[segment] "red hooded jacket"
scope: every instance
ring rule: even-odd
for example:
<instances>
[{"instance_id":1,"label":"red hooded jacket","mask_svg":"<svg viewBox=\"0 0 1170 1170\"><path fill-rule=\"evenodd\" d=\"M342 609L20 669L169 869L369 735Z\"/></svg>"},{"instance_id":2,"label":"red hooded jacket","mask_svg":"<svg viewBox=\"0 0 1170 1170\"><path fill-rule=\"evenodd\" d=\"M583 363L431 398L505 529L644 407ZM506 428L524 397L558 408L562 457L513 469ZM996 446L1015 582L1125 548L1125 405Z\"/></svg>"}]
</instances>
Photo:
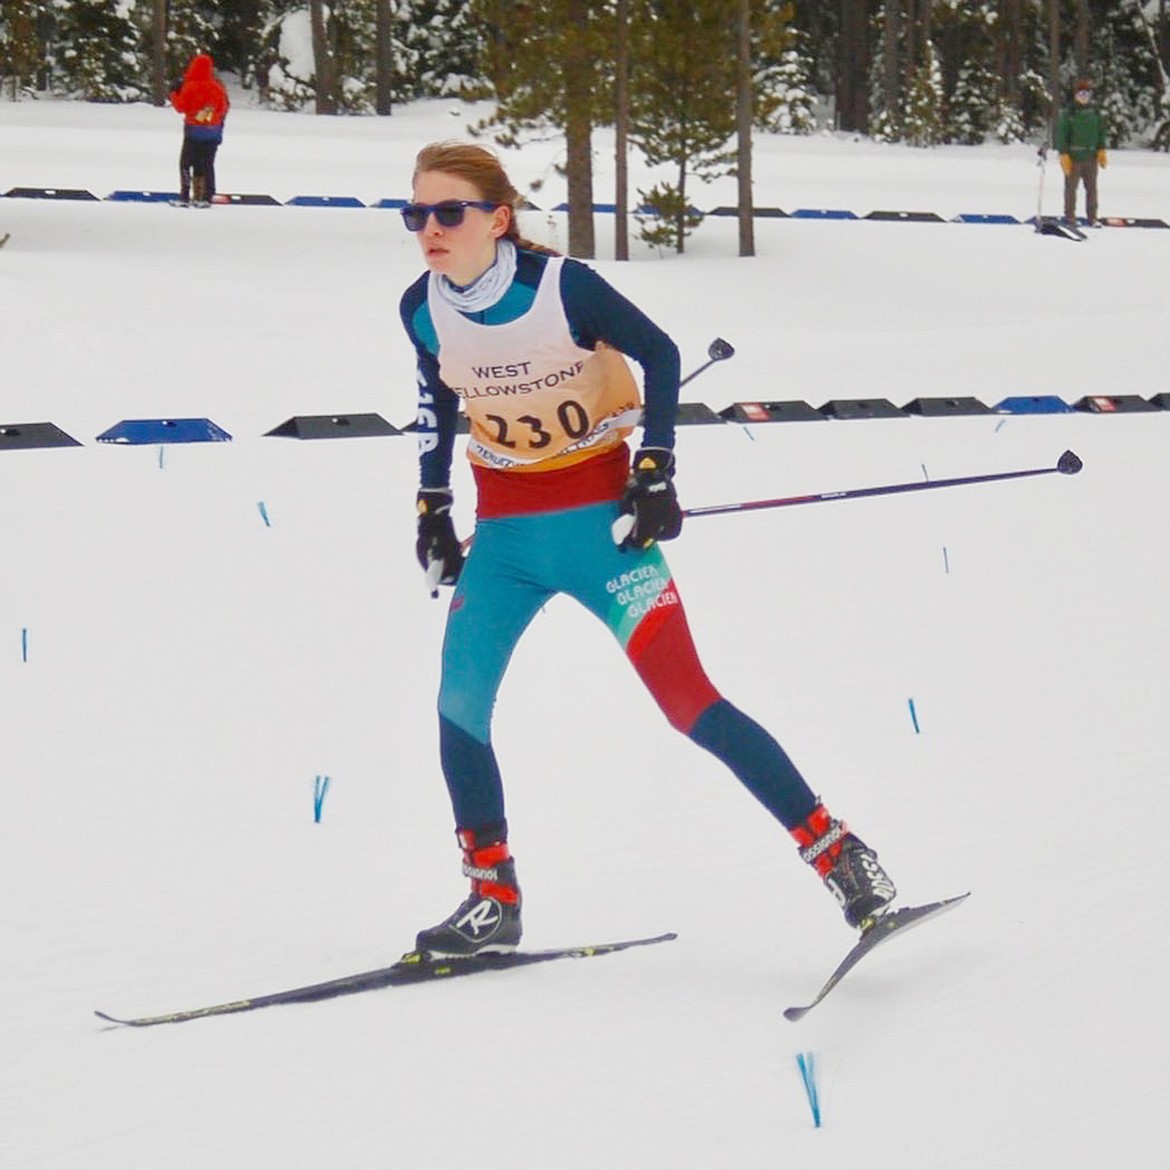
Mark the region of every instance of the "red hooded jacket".
<instances>
[{"instance_id":1,"label":"red hooded jacket","mask_svg":"<svg viewBox=\"0 0 1170 1170\"><path fill-rule=\"evenodd\" d=\"M222 140L223 127L230 105L227 93L223 85L214 75L212 58L207 53L194 56L187 68L182 85L171 93L171 104L176 111L184 115L185 133L189 136L211 141Z\"/></svg>"}]
</instances>

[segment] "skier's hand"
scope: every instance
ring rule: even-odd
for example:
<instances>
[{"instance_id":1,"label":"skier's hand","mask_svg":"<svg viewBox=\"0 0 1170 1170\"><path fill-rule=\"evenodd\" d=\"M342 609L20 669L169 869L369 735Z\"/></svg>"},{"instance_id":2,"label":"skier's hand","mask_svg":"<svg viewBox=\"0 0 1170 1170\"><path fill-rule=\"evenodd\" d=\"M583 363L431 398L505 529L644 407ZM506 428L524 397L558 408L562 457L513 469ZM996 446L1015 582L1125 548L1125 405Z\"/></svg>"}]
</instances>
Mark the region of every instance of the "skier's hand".
<instances>
[{"instance_id":1,"label":"skier's hand","mask_svg":"<svg viewBox=\"0 0 1170 1170\"><path fill-rule=\"evenodd\" d=\"M1062 171L1066 176L1070 176L1073 171L1073 161L1071 155L1067 153L1061 153L1059 157Z\"/></svg>"},{"instance_id":2,"label":"skier's hand","mask_svg":"<svg viewBox=\"0 0 1170 1170\"><path fill-rule=\"evenodd\" d=\"M681 530L682 516L673 482L674 458L670 451L662 448L643 448L635 454L631 474L621 501L619 517L612 526L612 538L621 550L648 548L657 541L676 539Z\"/></svg>"},{"instance_id":3,"label":"skier's hand","mask_svg":"<svg viewBox=\"0 0 1170 1170\"><path fill-rule=\"evenodd\" d=\"M1108 165L1108 160L1107 151L1104 149L1100 149L1097 153L1097 163L1100 168L1105 169Z\"/></svg>"},{"instance_id":4,"label":"skier's hand","mask_svg":"<svg viewBox=\"0 0 1170 1170\"><path fill-rule=\"evenodd\" d=\"M449 488L439 489L419 489L416 499L418 518L416 556L426 575L427 585L432 597L438 597L438 585L455 585L463 566L464 556L461 545L455 533L451 512L453 496Z\"/></svg>"}]
</instances>

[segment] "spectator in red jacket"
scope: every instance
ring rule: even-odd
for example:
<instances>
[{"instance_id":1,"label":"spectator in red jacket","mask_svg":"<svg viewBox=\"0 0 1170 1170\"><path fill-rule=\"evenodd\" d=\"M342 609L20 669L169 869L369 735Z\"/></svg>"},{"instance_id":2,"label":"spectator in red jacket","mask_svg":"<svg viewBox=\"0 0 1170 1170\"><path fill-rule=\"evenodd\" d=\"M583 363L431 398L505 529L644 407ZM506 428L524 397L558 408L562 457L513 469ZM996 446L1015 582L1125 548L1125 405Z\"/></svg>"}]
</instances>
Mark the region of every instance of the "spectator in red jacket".
<instances>
[{"instance_id":1,"label":"spectator in red jacket","mask_svg":"<svg viewBox=\"0 0 1170 1170\"><path fill-rule=\"evenodd\" d=\"M223 135L224 124L230 104L226 90L215 74L212 58L206 54L197 54L188 65L183 81L172 88L170 98L173 108L184 116L184 136L180 159L180 203L202 207L210 206L216 190L214 164L215 156Z\"/></svg>"}]
</instances>

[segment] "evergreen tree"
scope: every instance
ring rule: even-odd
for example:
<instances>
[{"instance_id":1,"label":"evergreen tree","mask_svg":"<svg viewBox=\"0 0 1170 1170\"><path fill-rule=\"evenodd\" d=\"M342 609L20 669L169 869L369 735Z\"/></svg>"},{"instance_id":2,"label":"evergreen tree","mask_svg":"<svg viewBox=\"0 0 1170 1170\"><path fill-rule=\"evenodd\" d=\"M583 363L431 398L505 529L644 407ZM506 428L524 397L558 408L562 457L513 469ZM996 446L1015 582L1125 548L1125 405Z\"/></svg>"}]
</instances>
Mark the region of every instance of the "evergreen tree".
<instances>
[{"instance_id":1,"label":"evergreen tree","mask_svg":"<svg viewBox=\"0 0 1170 1170\"><path fill-rule=\"evenodd\" d=\"M111 102L141 100L149 98L149 62L144 58L139 31L134 21L135 0L53 0L51 11L54 17L52 39L49 51L54 87L69 95L94 101Z\"/></svg>"},{"instance_id":2,"label":"evergreen tree","mask_svg":"<svg viewBox=\"0 0 1170 1170\"><path fill-rule=\"evenodd\" d=\"M998 78L985 61L974 58L964 62L960 68L954 91L949 104L949 139L960 144L976 145L983 142L996 123Z\"/></svg>"},{"instance_id":3,"label":"evergreen tree","mask_svg":"<svg viewBox=\"0 0 1170 1170\"><path fill-rule=\"evenodd\" d=\"M1003 21L996 5L990 1L961 4L948 0L935 15L932 26L935 43L940 55L945 101L945 137L947 141L973 145L982 143L999 121L1001 98L1017 87L1017 79L1001 76L996 67L1000 43L997 37Z\"/></svg>"},{"instance_id":4,"label":"evergreen tree","mask_svg":"<svg viewBox=\"0 0 1170 1170\"><path fill-rule=\"evenodd\" d=\"M1137 137L1159 120L1161 93L1160 68L1155 43L1151 42L1141 10L1133 3L1122 5L1098 5L1098 21L1093 30L1093 71L1098 84L1098 101L1108 127L1112 144L1118 146Z\"/></svg>"},{"instance_id":5,"label":"evergreen tree","mask_svg":"<svg viewBox=\"0 0 1170 1170\"><path fill-rule=\"evenodd\" d=\"M226 63L214 55L221 21L219 9L231 6L213 3L208 0L168 0L167 67L172 77L180 78L192 58L199 53L211 53L219 69L227 67ZM141 4L138 11L149 16L150 4Z\"/></svg>"},{"instance_id":6,"label":"evergreen tree","mask_svg":"<svg viewBox=\"0 0 1170 1170\"><path fill-rule=\"evenodd\" d=\"M911 146L925 147L938 144L945 140L945 132L943 106L944 96L941 64L933 42L927 41L925 47L925 59L914 71L906 98L903 113L903 131L905 139Z\"/></svg>"},{"instance_id":7,"label":"evergreen tree","mask_svg":"<svg viewBox=\"0 0 1170 1170\"><path fill-rule=\"evenodd\" d=\"M871 22L874 35L874 44L869 79L869 109L868 124L871 137L880 142L899 141L902 135L902 109L899 66L903 49L900 0L890 0L878 8Z\"/></svg>"},{"instance_id":8,"label":"evergreen tree","mask_svg":"<svg viewBox=\"0 0 1170 1170\"><path fill-rule=\"evenodd\" d=\"M606 0L473 0L472 11L482 38L481 64L497 101L496 114L472 129L476 133L492 132L498 145L512 145L525 135L555 127L565 133L566 151L563 169L567 182L569 211L569 254L587 259L594 255L592 145L592 127L612 118L612 78L608 53L613 33L612 12Z\"/></svg>"},{"instance_id":9,"label":"evergreen tree","mask_svg":"<svg viewBox=\"0 0 1170 1170\"><path fill-rule=\"evenodd\" d=\"M43 52L36 28L37 5L31 0L5 0L0 5L0 96L16 101L23 92L34 89Z\"/></svg>"},{"instance_id":10,"label":"evergreen tree","mask_svg":"<svg viewBox=\"0 0 1170 1170\"><path fill-rule=\"evenodd\" d=\"M815 108L816 96L812 86L812 72L814 63L807 50L807 37L797 34L790 47L783 49L775 65L763 65L756 73L756 91L760 96L758 102L757 121L764 128L785 134L805 135L813 133L817 127Z\"/></svg>"},{"instance_id":11,"label":"evergreen tree","mask_svg":"<svg viewBox=\"0 0 1170 1170\"><path fill-rule=\"evenodd\" d=\"M479 72L480 36L472 17L470 0L400 0L395 7L394 37L396 45L402 100L421 97L450 96L474 93L484 87Z\"/></svg>"},{"instance_id":12,"label":"evergreen tree","mask_svg":"<svg viewBox=\"0 0 1170 1170\"><path fill-rule=\"evenodd\" d=\"M631 24L633 94L632 99L631 137L651 166L669 165L676 177L639 193L645 206L653 211L661 222L642 219L641 236L651 244L671 243L677 252L685 251L685 239L700 221L689 205L689 186L691 179L707 180L729 172L728 142L735 129L733 101L735 53L727 23L725 4L717 0L643 0Z\"/></svg>"}]
</instances>

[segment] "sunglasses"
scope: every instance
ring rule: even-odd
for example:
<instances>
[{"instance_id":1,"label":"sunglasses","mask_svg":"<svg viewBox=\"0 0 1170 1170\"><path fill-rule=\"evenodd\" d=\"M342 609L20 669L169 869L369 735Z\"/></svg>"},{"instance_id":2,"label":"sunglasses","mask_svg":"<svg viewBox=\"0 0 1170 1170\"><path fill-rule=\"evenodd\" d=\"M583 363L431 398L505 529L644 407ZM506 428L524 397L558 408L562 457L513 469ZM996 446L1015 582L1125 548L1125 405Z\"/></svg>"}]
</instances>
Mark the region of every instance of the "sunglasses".
<instances>
[{"instance_id":1,"label":"sunglasses","mask_svg":"<svg viewBox=\"0 0 1170 1170\"><path fill-rule=\"evenodd\" d=\"M432 212L441 227L454 228L463 223L466 209L470 207L493 212L499 204L484 201L464 200L449 200L434 204L410 203L400 209L406 230L417 233L423 231Z\"/></svg>"}]
</instances>

